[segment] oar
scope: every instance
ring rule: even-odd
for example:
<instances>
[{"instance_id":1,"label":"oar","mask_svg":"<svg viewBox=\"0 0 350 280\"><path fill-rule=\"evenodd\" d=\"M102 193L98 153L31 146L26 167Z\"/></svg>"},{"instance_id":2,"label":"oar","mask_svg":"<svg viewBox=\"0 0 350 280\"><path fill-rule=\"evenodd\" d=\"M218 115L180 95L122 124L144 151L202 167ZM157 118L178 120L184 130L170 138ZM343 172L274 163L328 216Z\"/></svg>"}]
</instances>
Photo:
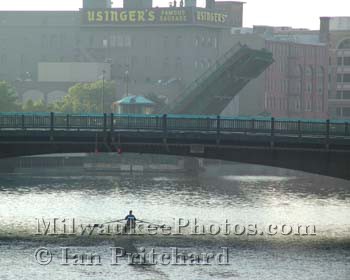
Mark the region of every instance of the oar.
<instances>
[{"instance_id":1,"label":"oar","mask_svg":"<svg viewBox=\"0 0 350 280\"><path fill-rule=\"evenodd\" d=\"M112 223L124 221L126 219L118 219L120 220L115 220L111 221L101 224L94 224L94 227L96 227L100 225L103 225Z\"/></svg>"},{"instance_id":2,"label":"oar","mask_svg":"<svg viewBox=\"0 0 350 280\"><path fill-rule=\"evenodd\" d=\"M138 220L136 221L146 223L157 226L163 228L161 227L167 226L165 224L161 225L149 222L141 220Z\"/></svg>"}]
</instances>

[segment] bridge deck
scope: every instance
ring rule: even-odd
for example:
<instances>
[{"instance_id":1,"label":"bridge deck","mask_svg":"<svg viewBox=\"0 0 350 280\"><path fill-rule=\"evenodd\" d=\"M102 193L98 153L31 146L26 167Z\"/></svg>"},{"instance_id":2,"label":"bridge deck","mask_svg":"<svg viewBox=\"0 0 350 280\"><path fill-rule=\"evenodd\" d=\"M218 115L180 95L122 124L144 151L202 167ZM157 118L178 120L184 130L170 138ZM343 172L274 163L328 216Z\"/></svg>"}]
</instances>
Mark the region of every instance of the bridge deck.
<instances>
[{"instance_id":1,"label":"bridge deck","mask_svg":"<svg viewBox=\"0 0 350 280\"><path fill-rule=\"evenodd\" d=\"M273 61L272 54L265 50L257 50L251 49L244 45L237 44L226 53L214 64L197 79L188 86L164 111L179 114L220 114L229 103L249 81L259 76Z\"/></svg>"},{"instance_id":2,"label":"bridge deck","mask_svg":"<svg viewBox=\"0 0 350 280\"><path fill-rule=\"evenodd\" d=\"M214 116L147 115L109 115L105 114L95 115L77 115L46 113L29 114L15 113L0 113L0 158L40 154L85 152L90 153L97 151L102 152L126 152L163 154L211 158L282 167L342 178L350 179L350 138L349 125L348 121L324 120L307 120L260 118L238 118Z\"/></svg>"}]
</instances>

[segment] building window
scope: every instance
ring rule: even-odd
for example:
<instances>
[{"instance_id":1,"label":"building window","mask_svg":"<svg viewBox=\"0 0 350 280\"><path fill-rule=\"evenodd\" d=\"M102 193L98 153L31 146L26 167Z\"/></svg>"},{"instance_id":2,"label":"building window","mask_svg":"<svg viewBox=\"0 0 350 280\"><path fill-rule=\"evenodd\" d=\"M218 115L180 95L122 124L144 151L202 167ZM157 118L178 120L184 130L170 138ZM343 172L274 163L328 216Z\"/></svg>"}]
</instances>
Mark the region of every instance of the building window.
<instances>
[{"instance_id":1,"label":"building window","mask_svg":"<svg viewBox=\"0 0 350 280\"><path fill-rule=\"evenodd\" d=\"M104 48L108 48L108 40L107 39L103 39L102 42L102 47Z\"/></svg>"},{"instance_id":2,"label":"building window","mask_svg":"<svg viewBox=\"0 0 350 280\"><path fill-rule=\"evenodd\" d=\"M124 46L127 47L132 47L132 40L130 35L126 35L124 39Z\"/></svg>"},{"instance_id":3,"label":"building window","mask_svg":"<svg viewBox=\"0 0 350 280\"><path fill-rule=\"evenodd\" d=\"M211 59L208 59L207 62L207 67L209 68L212 64L212 63Z\"/></svg>"},{"instance_id":4,"label":"building window","mask_svg":"<svg viewBox=\"0 0 350 280\"><path fill-rule=\"evenodd\" d=\"M92 33L89 37L89 47L92 48L94 47L94 36Z\"/></svg>"},{"instance_id":5,"label":"building window","mask_svg":"<svg viewBox=\"0 0 350 280\"><path fill-rule=\"evenodd\" d=\"M169 68L169 59L167 56L165 59L164 57L163 64L163 71L168 72Z\"/></svg>"},{"instance_id":6,"label":"building window","mask_svg":"<svg viewBox=\"0 0 350 280\"><path fill-rule=\"evenodd\" d=\"M336 99L342 99L342 91L337 91L336 95Z\"/></svg>"},{"instance_id":7,"label":"building window","mask_svg":"<svg viewBox=\"0 0 350 280\"><path fill-rule=\"evenodd\" d=\"M341 74L337 74L337 82L340 83L342 82L342 75Z\"/></svg>"},{"instance_id":8,"label":"building window","mask_svg":"<svg viewBox=\"0 0 350 280\"><path fill-rule=\"evenodd\" d=\"M344 57L344 62L342 63L346 66L350 66L350 57Z\"/></svg>"},{"instance_id":9,"label":"building window","mask_svg":"<svg viewBox=\"0 0 350 280\"><path fill-rule=\"evenodd\" d=\"M145 59L145 68L148 69L146 68L150 67L151 61L151 57L150 56L146 56Z\"/></svg>"},{"instance_id":10,"label":"building window","mask_svg":"<svg viewBox=\"0 0 350 280\"><path fill-rule=\"evenodd\" d=\"M337 64L338 66L342 66L343 64L343 58L341 57L337 57Z\"/></svg>"},{"instance_id":11,"label":"building window","mask_svg":"<svg viewBox=\"0 0 350 280\"><path fill-rule=\"evenodd\" d=\"M6 54L2 54L1 57L1 64L3 65L7 64L7 55Z\"/></svg>"},{"instance_id":12,"label":"building window","mask_svg":"<svg viewBox=\"0 0 350 280\"><path fill-rule=\"evenodd\" d=\"M305 73L306 77L312 78L313 71L311 66L307 66L309 67L306 67Z\"/></svg>"},{"instance_id":13,"label":"building window","mask_svg":"<svg viewBox=\"0 0 350 280\"><path fill-rule=\"evenodd\" d=\"M323 67L318 67L317 70L317 89L318 93L322 95L324 92L324 81L325 75Z\"/></svg>"},{"instance_id":14,"label":"building window","mask_svg":"<svg viewBox=\"0 0 350 280\"><path fill-rule=\"evenodd\" d=\"M78 49L80 46L80 42L81 42L79 34L75 34L75 45Z\"/></svg>"},{"instance_id":15,"label":"building window","mask_svg":"<svg viewBox=\"0 0 350 280\"><path fill-rule=\"evenodd\" d=\"M116 46L116 35L110 35L109 38L110 46L111 48L115 48Z\"/></svg>"},{"instance_id":16,"label":"building window","mask_svg":"<svg viewBox=\"0 0 350 280\"><path fill-rule=\"evenodd\" d=\"M322 104L320 100L317 100L316 103L316 112L321 112L322 110Z\"/></svg>"},{"instance_id":17,"label":"building window","mask_svg":"<svg viewBox=\"0 0 350 280\"><path fill-rule=\"evenodd\" d=\"M164 37L163 35L163 46L166 50L168 47L168 42L169 38L166 34Z\"/></svg>"},{"instance_id":18,"label":"building window","mask_svg":"<svg viewBox=\"0 0 350 280\"><path fill-rule=\"evenodd\" d=\"M312 92L312 85L309 81L309 83L307 83L306 89L307 87L307 92L310 93Z\"/></svg>"},{"instance_id":19,"label":"building window","mask_svg":"<svg viewBox=\"0 0 350 280\"><path fill-rule=\"evenodd\" d=\"M145 44L145 48L149 48L150 47L150 43L151 41L149 37L146 37L144 42Z\"/></svg>"},{"instance_id":20,"label":"building window","mask_svg":"<svg viewBox=\"0 0 350 280\"><path fill-rule=\"evenodd\" d=\"M181 74L183 69L182 62L182 61L181 57L177 57L176 60L176 70L177 74Z\"/></svg>"},{"instance_id":21,"label":"building window","mask_svg":"<svg viewBox=\"0 0 350 280\"><path fill-rule=\"evenodd\" d=\"M52 48L56 48L58 43L57 41L57 37L54 33L52 36L51 34L50 41L50 47Z\"/></svg>"},{"instance_id":22,"label":"building window","mask_svg":"<svg viewBox=\"0 0 350 280\"><path fill-rule=\"evenodd\" d=\"M350 49L350 39L346 39L340 43L338 49Z\"/></svg>"},{"instance_id":23,"label":"building window","mask_svg":"<svg viewBox=\"0 0 350 280\"><path fill-rule=\"evenodd\" d=\"M295 108L296 112L299 112L300 110L300 100L298 96L295 101Z\"/></svg>"},{"instance_id":24,"label":"building window","mask_svg":"<svg viewBox=\"0 0 350 280\"><path fill-rule=\"evenodd\" d=\"M116 46L121 48L122 47L124 46L124 41L123 36L119 35L117 35L116 38Z\"/></svg>"},{"instance_id":25,"label":"building window","mask_svg":"<svg viewBox=\"0 0 350 280\"><path fill-rule=\"evenodd\" d=\"M350 83L350 74L344 74L343 77L343 82L346 83Z\"/></svg>"},{"instance_id":26,"label":"building window","mask_svg":"<svg viewBox=\"0 0 350 280\"><path fill-rule=\"evenodd\" d=\"M342 112L341 108L336 108L336 114L339 118L340 117L342 116Z\"/></svg>"},{"instance_id":27,"label":"building window","mask_svg":"<svg viewBox=\"0 0 350 280\"><path fill-rule=\"evenodd\" d=\"M66 35L63 33L61 33L60 36L60 45L62 48L65 47L65 46L68 41L66 38Z\"/></svg>"},{"instance_id":28,"label":"building window","mask_svg":"<svg viewBox=\"0 0 350 280\"><path fill-rule=\"evenodd\" d=\"M312 111L312 107L311 100L307 100L306 105L305 111L311 112Z\"/></svg>"},{"instance_id":29,"label":"building window","mask_svg":"<svg viewBox=\"0 0 350 280\"><path fill-rule=\"evenodd\" d=\"M25 56L26 55L22 54L20 56L20 64L23 65L25 64Z\"/></svg>"},{"instance_id":30,"label":"building window","mask_svg":"<svg viewBox=\"0 0 350 280\"><path fill-rule=\"evenodd\" d=\"M212 47L212 38L210 37L208 37L207 40L208 47Z\"/></svg>"},{"instance_id":31,"label":"building window","mask_svg":"<svg viewBox=\"0 0 350 280\"><path fill-rule=\"evenodd\" d=\"M197 36L194 41L195 48L196 47L200 46L199 45L199 39Z\"/></svg>"},{"instance_id":32,"label":"building window","mask_svg":"<svg viewBox=\"0 0 350 280\"><path fill-rule=\"evenodd\" d=\"M181 35L178 35L176 39L176 46L177 48L181 48L183 45L183 39Z\"/></svg>"},{"instance_id":33,"label":"building window","mask_svg":"<svg viewBox=\"0 0 350 280\"><path fill-rule=\"evenodd\" d=\"M346 107L348 108L343 108L342 112L343 114L342 113L343 117L350 117L350 108Z\"/></svg>"},{"instance_id":34,"label":"building window","mask_svg":"<svg viewBox=\"0 0 350 280\"><path fill-rule=\"evenodd\" d=\"M201 39L201 43L202 47L206 47L205 46L206 41L204 36L202 36Z\"/></svg>"},{"instance_id":35,"label":"building window","mask_svg":"<svg viewBox=\"0 0 350 280\"><path fill-rule=\"evenodd\" d=\"M47 48L48 46L48 40L46 35L42 35L41 38L41 47L43 48Z\"/></svg>"}]
</instances>

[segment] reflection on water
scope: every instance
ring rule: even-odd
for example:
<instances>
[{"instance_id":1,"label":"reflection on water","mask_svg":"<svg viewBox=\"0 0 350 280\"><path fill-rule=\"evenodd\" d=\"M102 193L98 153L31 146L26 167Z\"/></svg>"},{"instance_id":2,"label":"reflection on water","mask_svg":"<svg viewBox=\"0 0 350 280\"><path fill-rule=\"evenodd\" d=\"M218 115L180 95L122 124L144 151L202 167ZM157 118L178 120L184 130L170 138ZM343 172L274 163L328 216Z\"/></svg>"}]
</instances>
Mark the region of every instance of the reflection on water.
<instances>
[{"instance_id":1,"label":"reflection on water","mask_svg":"<svg viewBox=\"0 0 350 280\"><path fill-rule=\"evenodd\" d=\"M33 252L38 245L33 235L36 227L36 218L75 218L82 222L100 223L125 217L129 209L133 209L136 216L140 219L161 223L171 224L176 216L188 219L199 218L202 223L222 223L228 218L232 223L265 225L302 224L317 225L317 235L313 237L294 238L292 243L284 242L288 238L274 237L261 239L214 237L198 238L191 236L168 239L161 237L137 239L134 244L147 247L160 246L160 249L173 246L196 250L206 248L214 250L222 246L228 246L233 249L230 255L233 264L224 268L215 266L203 267L184 267L168 266L143 269L126 266L118 268L119 272L126 275L132 273L134 279L178 279L182 277L194 279L280 279L279 275L285 275L284 279L346 279L350 272L347 263L350 257L349 243L350 237L350 183L345 181L313 176L277 176L237 175L227 174L215 176L202 174L195 177L179 175L140 175L120 174L116 176L77 176L73 177L5 176L0 178L0 252L1 266L9 266L11 271L0 271L0 279L21 279L22 272L28 278L36 279L38 273L48 273L59 272L56 279L79 279L85 277L92 279L114 279L116 269L107 265L102 267L63 267L56 263L46 267L38 266L32 259ZM110 238L96 243L87 244L92 249L106 255L110 244ZM64 240L64 244L71 243L75 246L84 246L81 240L70 240ZM45 240L46 245L56 250L57 245L53 238ZM29 269L25 270L14 260L19 260L28 263Z\"/></svg>"}]
</instances>

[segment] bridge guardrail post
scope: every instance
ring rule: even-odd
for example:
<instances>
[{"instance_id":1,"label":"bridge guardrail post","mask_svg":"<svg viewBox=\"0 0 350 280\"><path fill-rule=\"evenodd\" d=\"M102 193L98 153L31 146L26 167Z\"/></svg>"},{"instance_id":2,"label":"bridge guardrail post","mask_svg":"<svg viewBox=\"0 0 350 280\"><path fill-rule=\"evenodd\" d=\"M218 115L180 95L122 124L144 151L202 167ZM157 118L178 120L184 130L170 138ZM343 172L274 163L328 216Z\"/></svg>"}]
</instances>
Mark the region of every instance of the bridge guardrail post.
<instances>
[{"instance_id":1,"label":"bridge guardrail post","mask_svg":"<svg viewBox=\"0 0 350 280\"><path fill-rule=\"evenodd\" d=\"M25 128L25 117L23 113L21 116L21 122L23 131Z\"/></svg>"},{"instance_id":2,"label":"bridge guardrail post","mask_svg":"<svg viewBox=\"0 0 350 280\"><path fill-rule=\"evenodd\" d=\"M271 137L274 137L275 131L275 119L273 116L271 119Z\"/></svg>"},{"instance_id":3,"label":"bridge guardrail post","mask_svg":"<svg viewBox=\"0 0 350 280\"><path fill-rule=\"evenodd\" d=\"M66 116L66 129L69 130L70 128L70 116L68 113Z\"/></svg>"},{"instance_id":4,"label":"bridge guardrail post","mask_svg":"<svg viewBox=\"0 0 350 280\"><path fill-rule=\"evenodd\" d=\"M110 131L111 133L114 132L114 115L112 112L110 115Z\"/></svg>"},{"instance_id":5,"label":"bridge guardrail post","mask_svg":"<svg viewBox=\"0 0 350 280\"><path fill-rule=\"evenodd\" d=\"M349 131L349 124L347 121L345 124L345 136L347 136Z\"/></svg>"},{"instance_id":6,"label":"bridge guardrail post","mask_svg":"<svg viewBox=\"0 0 350 280\"><path fill-rule=\"evenodd\" d=\"M219 145L220 143L220 139L221 123L221 119L220 115L217 115L217 129L216 140L216 144Z\"/></svg>"},{"instance_id":7,"label":"bridge guardrail post","mask_svg":"<svg viewBox=\"0 0 350 280\"><path fill-rule=\"evenodd\" d=\"M107 128L107 115L105 112L103 115L103 131L106 132Z\"/></svg>"},{"instance_id":8,"label":"bridge guardrail post","mask_svg":"<svg viewBox=\"0 0 350 280\"><path fill-rule=\"evenodd\" d=\"M167 130L168 132L167 123L167 114L164 114L162 118L162 122L163 134L163 143L166 144L167 142Z\"/></svg>"},{"instance_id":9,"label":"bridge guardrail post","mask_svg":"<svg viewBox=\"0 0 350 280\"><path fill-rule=\"evenodd\" d=\"M50 130L53 131L54 129L54 113L52 112L50 112Z\"/></svg>"},{"instance_id":10,"label":"bridge guardrail post","mask_svg":"<svg viewBox=\"0 0 350 280\"><path fill-rule=\"evenodd\" d=\"M325 138L326 142L326 149L329 149L329 145L330 131L330 121L328 118L326 121L326 140Z\"/></svg>"},{"instance_id":11,"label":"bridge guardrail post","mask_svg":"<svg viewBox=\"0 0 350 280\"><path fill-rule=\"evenodd\" d=\"M114 129L114 114L112 113L110 113L110 142L111 144L115 142ZM113 146L111 145L110 145L111 147Z\"/></svg>"},{"instance_id":12,"label":"bridge guardrail post","mask_svg":"<svg viewBox=\"0 0 350 280\"><path fill-rule=\"evenodd\" d=\"M298 137L301 138L302 136L301 126L301 122L302 121L298 120L298 126L297 124L298 133Z\"/></svg>"},{"instance_id":13,"label":"bridge guardrail post","mask_svg":"<svg viewBox=\"0 0 350 280\"><path fill-rule=\"evenodd\" d=\"M274 147L274 143L275 127L275 119L273 116L271 119L271 125L270 138L271 136L270 145L272 147Z\"/></svg>"},{"instance_id":14,"label":"bridge guardrail post","mask_svg":"<svg viewBox=\"0 0 350 280\"><path fill-rule=\"evenodd\" d=\"M155 119L156 121L156 125L155 123L156 129L160 129L159 120L159 116L157 115Z\"/></svg>"}]
</instances>

